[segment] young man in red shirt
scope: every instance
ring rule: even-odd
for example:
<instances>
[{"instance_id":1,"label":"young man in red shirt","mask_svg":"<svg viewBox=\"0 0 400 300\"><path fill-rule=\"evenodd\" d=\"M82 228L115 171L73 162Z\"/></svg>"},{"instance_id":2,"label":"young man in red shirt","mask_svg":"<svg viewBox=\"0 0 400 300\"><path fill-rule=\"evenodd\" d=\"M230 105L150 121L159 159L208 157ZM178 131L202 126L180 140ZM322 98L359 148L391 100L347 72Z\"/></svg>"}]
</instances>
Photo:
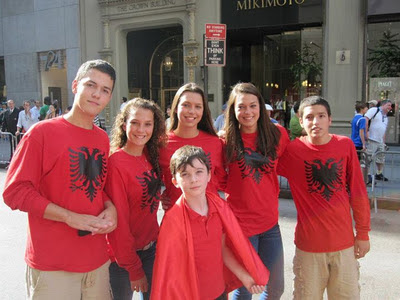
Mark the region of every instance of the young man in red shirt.
<instances>
[{"instance_id":1,"label":"young man in red shirt","mask_svg":"<svg viewBox=\"0 0 400 300\"><path fill-rule=\"evenodd\" d=\"M349 138L328 133L331 122L331 114L330 107L327 101L318 96L313 96L304 99L299 106L300 123L308 135L292 141L279 161L278 172L289 180L290 186L297 210L297 224L295 234L296 251L293 269L295 274L294 291L294 299L322 299L326 287L329 299L360 299L359 276L359 265L357 259L364 257L370 248L368 233L370 229L370 206L359 163L353 143ZM351 210L355 223L355 236L353 230L352 217Z\"/></svg>"},{"instance_id":2,"label":"young man in red shirt","mask_svg":"<svg viewBox=\"0 0 400 300\"><path fill-rule=\"evenodd\" d=\"M170 167L174 185L182 190L182 195L171 209L167 211L162 223L158 240L152 287L151 300L165 299L222 300L228 299L226 293L243 285L252 293L261 293L264 289L269 277L269 273L247 238L244 235L233 213L227 203L214 193L206 192L207 185L211 178L209 159L201 148L193 146L185 146L178 149L171 158Z\"/></svg>"},{"instance_id":3,"label":"young man in red shirt","mask_svg":"<svg viewBox=\"0 0 400 300\"><path fill-rule=\"evenodd\" d=\"M28 213L29 225L25 258L27 265L27 299L111 299L109 284L108 266L109 262L105 234L112 231L116 226L116 209L110 200L103 192L105 181L109 151L109 141L106 133L93 124L94 117L101 112L111 99L115 80L115 69L108 63L101 60L93 60L81 65L72 84L72 90L75 95L72 110L65 115L35 124L24 136L15 153L7 174L3 196L5 203L13 209L17 209Z\"/></svg>"}]
</instances>

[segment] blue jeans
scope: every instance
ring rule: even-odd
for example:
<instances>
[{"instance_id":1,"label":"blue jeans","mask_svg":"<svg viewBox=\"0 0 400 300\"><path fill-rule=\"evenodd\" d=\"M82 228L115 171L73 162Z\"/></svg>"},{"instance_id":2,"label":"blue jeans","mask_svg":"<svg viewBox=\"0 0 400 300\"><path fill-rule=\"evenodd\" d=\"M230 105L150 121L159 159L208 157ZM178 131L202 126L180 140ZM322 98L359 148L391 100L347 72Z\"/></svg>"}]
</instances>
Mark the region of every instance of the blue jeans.
<instances>
[{"instance_id":1,"label":"blue jeans","mask_svg":"<svg viewBox=\"0 0 400 300\"><path fill-rule=\"evenodd\" d=\"M131 290L131 286L129 277L129 273L123 268L119 266L116 262L112 262L109 268L110 276L110 283L114 300L131 300L133 295L133 291ZM148 284L148 292L144 293L140 293L140 300L146 300L150 299L151 286L153 271L153 267L155 258L156 242L148 250L142 251L136 251L142 263L142 267L147 278Z\"/></svg>"},{"instance_id":2,"label":"blue jeans","mask_svg":"<svg viewBox=\"0 0 400 300\"><path fill-rule=\"evenodd\" d=\"M284 291L284 261L282 240L279 225L277 224L266 232L252 236L249 239L264 264L270 270L270 276L266 291L263 292L260 296L259 300L272 299L280 299ZM235 290L232 299L235 300L251 300L252 296L244 286Z\"/></svg>"}]
</instances>

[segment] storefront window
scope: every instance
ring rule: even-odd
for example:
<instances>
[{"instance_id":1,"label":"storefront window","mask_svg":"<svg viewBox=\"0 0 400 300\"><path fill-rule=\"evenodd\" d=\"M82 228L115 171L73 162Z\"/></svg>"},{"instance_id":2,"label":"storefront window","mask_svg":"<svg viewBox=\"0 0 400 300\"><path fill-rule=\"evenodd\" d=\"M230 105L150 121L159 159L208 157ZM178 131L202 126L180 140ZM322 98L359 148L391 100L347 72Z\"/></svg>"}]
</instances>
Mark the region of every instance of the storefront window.
<instances>
[{"instance_id":1,"label":"storefront window","mask_svg":"<svg viewBox=\"0 0 400 300\"><path fill-rule=\"evenodd\" d=\"M392 110L388 113L389 121L388 130L386 134L386 143L399 143L400 139L400 123L399 110L400 88L400 22L382 22L380 23L370 23L367 27L367 48L368 50L366 74L367 72L367 82L368 100L381 100L390 99L392 102Z\"/></svg>"},{"instance_id":2,"label":"storefront window","mask_svg":"<svg viewBox=\"0 0 400 300\"><path fill-rule=\"evenodd\" d=\"M323 43L321 26L312 28L305 28L300 30L269 34L268 32L263 33L253 30L240 30L232 32L228 47L227 55L227 64L224 75L226 98L229 93L229 87L240 81L244 82L249 81L256 85L261 92L265 100L274 107L274 117L283 125L288 125L290 118L290 110L294 102L308 96L321 94L322 86L322 67ZM301 63L296 66L301 58Z\"/></svg>"}]
</instances>

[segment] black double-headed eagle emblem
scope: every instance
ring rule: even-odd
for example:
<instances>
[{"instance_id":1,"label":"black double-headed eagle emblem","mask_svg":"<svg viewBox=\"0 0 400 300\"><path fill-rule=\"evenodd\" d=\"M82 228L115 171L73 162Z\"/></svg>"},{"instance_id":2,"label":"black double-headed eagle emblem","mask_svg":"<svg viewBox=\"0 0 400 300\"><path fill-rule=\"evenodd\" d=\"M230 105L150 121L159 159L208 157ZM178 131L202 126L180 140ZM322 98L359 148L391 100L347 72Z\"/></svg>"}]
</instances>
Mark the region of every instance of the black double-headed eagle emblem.
<instances>
[{"instance_id":1,"label":"black double-headed eagle emblem","mask_svg":"<svg viewBox=\"0 0 400 300\"><path fill-rule=\"evenodd\" d=\"M311 193L317 193L321 195L325 200L329 201L334 193L342 189L342 182L341 184L343 169L343 159L336 161L332 158L327 159L325 163L318 159L311 161L304 161L305 165L305 170L306 178L308 186L308 191Z\"/></svg>"},{"instance_id":2,"label":"black double-headed eagle emblem","mask_svg":"<svg viewBox=\"0 0 400 300\"><path fill-rule=\"evenodd\" d=\"M275 162L270 159L270 157L266 156L254 151L250 148L244 148L244 152L238 159L238 163L241 173L242 178L251 177L258 184L260 183L262 178L264 174L268 174L273 170Z\"/></svg>"},{"instance_id":3,"label":"black double-headed eagle emblem","mask_svg":"<svg viewBox=\"0 0 400 300\"><path fill-rule=\"evenodd\" d=\"M70 168L70 189L73 191L79 190L83 191L88 199L92 202L96 196L98 191L101 187L106 175L106 154L95 147L91 152L87 147L81 147L76 150L69 148Z\"/></svg>"}]
</instances>

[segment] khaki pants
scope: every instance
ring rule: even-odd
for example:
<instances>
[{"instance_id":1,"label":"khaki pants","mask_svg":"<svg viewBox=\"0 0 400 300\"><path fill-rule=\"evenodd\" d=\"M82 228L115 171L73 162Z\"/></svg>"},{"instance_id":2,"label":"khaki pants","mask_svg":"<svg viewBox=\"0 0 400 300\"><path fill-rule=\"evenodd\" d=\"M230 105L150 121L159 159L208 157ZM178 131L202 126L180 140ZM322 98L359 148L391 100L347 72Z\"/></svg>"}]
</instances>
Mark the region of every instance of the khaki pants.
<instances>
[{"instance_id":1,"label":"khaki pants","mask_svg":"<svg viewBox=\"0 0 400 300\"><path fill-rule=\"evenodd\" d=\"M334 300L338 299L343 300L347 299L356 300L360 299L359 274L359 264L354 255L354 246L347 249L335 252L321 253L313 253L301 251L297 247L293 263L293 270L295 275L294 284L294 299L309 300L318 300L323 299L323 294L326 287L329 300Z\"/></svg>"},{"instance_id":2,"label":"khaki pants","mask_svg":"<svg viewBox=\"0 0 400 300\"><path fill-rule=\"evenodd\" d=\"M109 261L97 269L87 273L79 273L60 271L42 271L28 267L27 265L26 274L27 299L54 300L54 299L61 300L84 300L88 299L99 300L111 300L111 295L109 281L109 270L108 270L110 262Z\"/></svg>"}]
</instances>

